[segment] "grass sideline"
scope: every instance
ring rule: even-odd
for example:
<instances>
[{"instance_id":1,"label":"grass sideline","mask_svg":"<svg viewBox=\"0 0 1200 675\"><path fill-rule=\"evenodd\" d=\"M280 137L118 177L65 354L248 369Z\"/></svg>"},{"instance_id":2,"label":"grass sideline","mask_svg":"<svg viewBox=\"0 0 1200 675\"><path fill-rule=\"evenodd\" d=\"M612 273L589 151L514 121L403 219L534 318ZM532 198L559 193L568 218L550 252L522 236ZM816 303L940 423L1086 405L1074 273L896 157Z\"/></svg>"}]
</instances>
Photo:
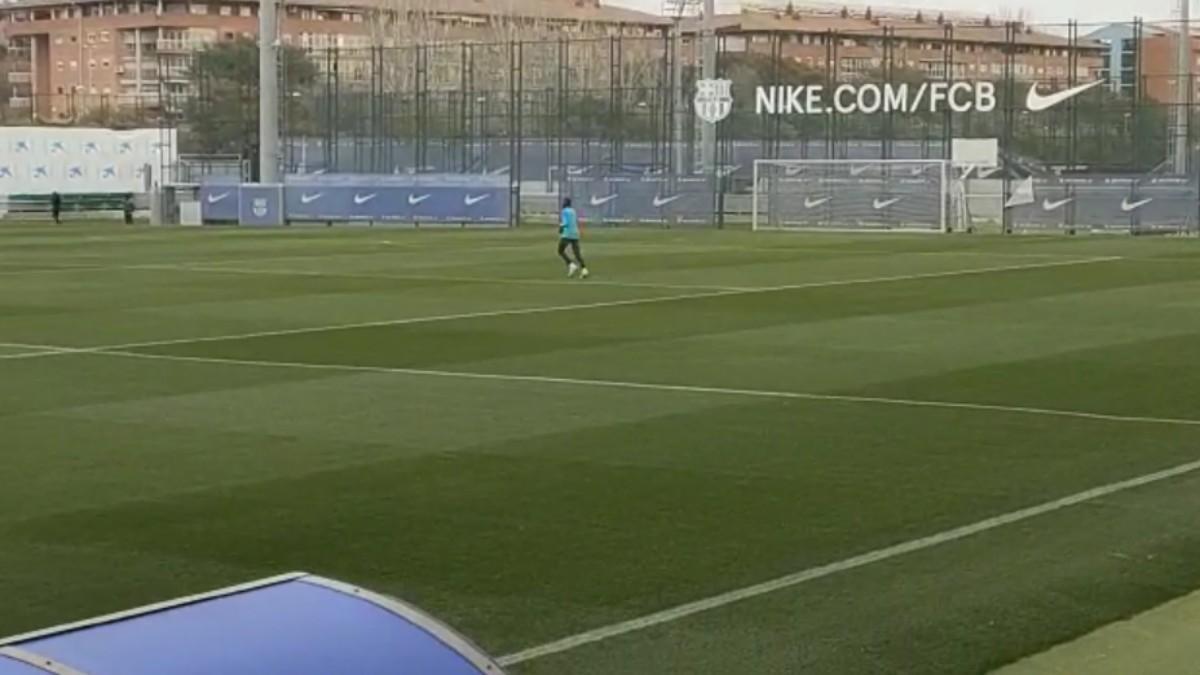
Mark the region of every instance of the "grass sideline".
<instances>
[{"instance_id":1,"label":"grass sideline","mask_svg":"<svg viewBox=\"0 0 1200 675\"><path fill-rule=\"evenodd\" d=\"M1200 420L1191 400L1200 378L1199 243L1191 240L807 235L704 232L592 230L584 246L596 278L569 282L553 257L553 231L162 230L106 224L20 225L0 225L0 433L5 451L0 483L0 634L10 634L300 568L410 599L463 630L499 656L1200 459L1200 427L1169 420ZM513 673L978 672L997 667L1200 588L1197 476L1181 475L960 539L514 666ZM148 357L38 351L127 345ZM647 387L577 386L547 378L625 382ZM802 398L735 396L721 390L793 392ZM882 400L942 401L965 407L895 406ZM1030 414L1021 408L1095 413L1093 418Z\"/></svg>"}]
</instances>

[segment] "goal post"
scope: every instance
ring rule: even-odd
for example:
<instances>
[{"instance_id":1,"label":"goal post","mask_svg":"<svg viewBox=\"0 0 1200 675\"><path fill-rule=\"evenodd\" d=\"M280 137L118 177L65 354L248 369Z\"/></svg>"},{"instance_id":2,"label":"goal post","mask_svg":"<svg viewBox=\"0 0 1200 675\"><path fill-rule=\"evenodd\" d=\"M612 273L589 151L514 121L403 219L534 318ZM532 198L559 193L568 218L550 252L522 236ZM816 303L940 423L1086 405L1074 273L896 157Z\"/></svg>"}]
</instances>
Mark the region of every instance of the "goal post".
<instances>
[{"instance_id":1,"label":"goal post","mask_svg":"<svg viewBox=\"0 0 1200 675\"><path fill-rule=\"evenodd\" d=\"M870 159L767 159L755 161L753 173L752 220L753 230L809 230L945 232L961 227L967 215L961 189L954 187L961 181L956 174L954 163L948 160Z\"/></svg>"}]
</instances>

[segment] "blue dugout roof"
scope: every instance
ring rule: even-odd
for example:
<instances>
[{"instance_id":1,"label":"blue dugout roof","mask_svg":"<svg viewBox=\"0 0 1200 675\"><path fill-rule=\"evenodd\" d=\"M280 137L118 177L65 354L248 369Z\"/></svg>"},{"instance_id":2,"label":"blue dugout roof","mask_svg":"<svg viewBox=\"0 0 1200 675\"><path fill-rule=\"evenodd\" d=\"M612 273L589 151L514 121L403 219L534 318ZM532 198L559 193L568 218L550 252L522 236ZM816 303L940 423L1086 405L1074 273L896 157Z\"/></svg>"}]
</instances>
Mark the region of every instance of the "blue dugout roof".
<instances>
[{"instance_id":1,"label":"blue dugout roof","mask_svg":"<svg viewBox=\"0 0 1200 675\"><path fill-rule=\"evenodd\" d=\"M502 675L501 667L466 639L443 624L403 602L330 579L296 573L0 641L0 675L217 675L330 675L336 673L366 675Z\"/></svg>"}]
</instances>

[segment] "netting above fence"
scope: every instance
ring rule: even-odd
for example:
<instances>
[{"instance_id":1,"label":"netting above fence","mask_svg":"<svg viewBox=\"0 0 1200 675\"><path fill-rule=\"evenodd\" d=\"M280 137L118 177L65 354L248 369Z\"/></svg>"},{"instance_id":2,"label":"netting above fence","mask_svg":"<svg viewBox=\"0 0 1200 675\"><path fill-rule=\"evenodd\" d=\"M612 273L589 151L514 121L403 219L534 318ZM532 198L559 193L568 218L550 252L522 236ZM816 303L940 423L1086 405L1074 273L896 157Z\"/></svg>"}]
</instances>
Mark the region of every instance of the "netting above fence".
<instances>
[{"instance_id":1,"label":"netting above fence","mask_svg":"<svg viewBox=\"0 0 1200 675\"><path fill-rule=\"evenodd\" d=\"M546 40L315 49L286 46L280 60L282 160L287 173L483 173L511 176L517 192L539 203L571 191L585 174L617 183L630 175L692 182L709 186L715 222L748 217L756 159L945 160L955 138L996 138L1002 164L991 179L1002 181L1004 195L1029 176L1046 185L1078 175L1106 175L1144 182L1194 168L1197 78L1177 70L1171 26L1139 21L1098 25L960 24L936 20L842 22L835 31L781 15L748 13L726 26L718 39L716 78L728 82L728 98L697 104L701 48L693 33L598 38L569 36ZM138 112L179 130L179 153L240 156L256 166L258 117L257 50L253 43L234 40L187 55L160 55L158 71L172 73ZM715 165L701 167L701 116L717 112ZM5 121L46 106L38 102L14 114L10 103ZM88 103L72 113L98 115Z\"/></svg>"}]
</instances>

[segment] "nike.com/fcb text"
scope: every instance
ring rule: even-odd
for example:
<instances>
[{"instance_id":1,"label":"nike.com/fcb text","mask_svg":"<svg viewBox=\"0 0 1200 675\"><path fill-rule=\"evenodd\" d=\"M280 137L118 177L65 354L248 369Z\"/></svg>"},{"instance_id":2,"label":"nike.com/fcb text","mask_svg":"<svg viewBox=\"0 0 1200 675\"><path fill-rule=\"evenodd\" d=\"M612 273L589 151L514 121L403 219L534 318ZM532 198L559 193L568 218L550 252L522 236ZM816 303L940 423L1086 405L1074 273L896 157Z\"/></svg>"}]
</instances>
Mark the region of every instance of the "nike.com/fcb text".
<instances>
[{"instance_id":1,"label":"nike.com/fcb text","mask_svg":"<svg viewBox=\"0 0 1200 675\"><path fill-rule=\"evenodd\" d=\"M757 87L755 112L760 115L807 114L869 114L893 112L911 114L923 112L936 113L949 109L954 112L993 112L997 106L996 87L992 82L924 82L919 84L895 83L842 84L833 89L832 96L824 85L772 86Z\"/></svg>"},{"instance_id":2,"label":"nike.com/fcb text","mask_svg":"<svg viewBox=\"0 0 1200 675\"><path fill-rule=\"evenodd\" d=\"M832 96L827 99L825 85L774 86L758 87L756 91L756 113L761 114L866 114L894 112L911 114L923 112L936 113L949 109L954 112L992 112L997 108L996 86L990 82L922 82L924 83L843 84L833 89ZM1050 109L1102 84L1103 79L1044 94L1036 83L1028 89L1024 107L1031 112L1039 112Z\"/></svg>"}]
</instances>

